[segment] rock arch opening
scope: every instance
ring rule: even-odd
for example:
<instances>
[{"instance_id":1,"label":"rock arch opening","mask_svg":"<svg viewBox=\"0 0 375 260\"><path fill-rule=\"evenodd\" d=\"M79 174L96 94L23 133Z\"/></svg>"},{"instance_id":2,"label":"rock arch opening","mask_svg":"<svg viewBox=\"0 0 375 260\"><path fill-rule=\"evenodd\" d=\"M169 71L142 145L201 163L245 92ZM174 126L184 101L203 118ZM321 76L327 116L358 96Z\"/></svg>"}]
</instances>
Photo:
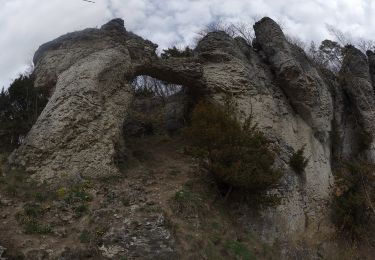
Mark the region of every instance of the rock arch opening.
<instances>
[{"instance_id":1,"label":"rock arch opening","mask_svg":"<svg viewBox=\"0 0 375 260\"><path fill-rule=\"evenodd\" d=\"M147 135L160 134L165 134L172 135L178 132L186 123L191 104L191 98L187 91L187 87L182 85L170 83L147 75L139 75L134 78L131 85L134 97L129 106L129 110L123 126L123 132L125 137L139 137Z\"/></svg>"},{"instance_id":2,"label":"rock arch opening","mask_svg":"<svg viewBox=\"0 0 375 260\"><path fill-rule=\"evenodd\" d=\"M142 74L135 77L131 82L131 87L133 94L133 98L127 105L127 112L124 119L122 128L123 138L118 145L116 149L117 153L115 157L115 162L120 171L127 169L132 162L138 162L144 160L144 158L153 149L151 144L163 139L174 140L179 139L178 137L181 130L187 124L192 104L192 99L187 87L182 85L170 83L150 76Z\"/></svg>"}]
</instances>

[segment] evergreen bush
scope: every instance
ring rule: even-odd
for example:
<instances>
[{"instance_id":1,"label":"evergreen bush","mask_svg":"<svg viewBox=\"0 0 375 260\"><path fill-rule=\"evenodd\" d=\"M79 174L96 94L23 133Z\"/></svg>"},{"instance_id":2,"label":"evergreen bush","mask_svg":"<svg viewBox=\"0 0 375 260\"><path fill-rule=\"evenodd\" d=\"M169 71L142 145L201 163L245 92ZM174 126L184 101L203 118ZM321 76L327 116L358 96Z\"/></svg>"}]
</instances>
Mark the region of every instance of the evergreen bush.
<instances>
[{"instance_id":1,"label":"evergreen bush","mask_svg":"<svg viewBox=\"0 0 375 260\"><path fill-rule=\"evenodd\" d=\"M242 125L236 117L236 112L230 104L223 108L223 107L202 101L197 104L192 113L191 125L186 129L185 133L191 143L191 153L205 163L209 171L212 172L217 180L226 184L233 188L241 188L254 192L264 191L268 189L276 186L282 174L279 170L273 168L276 152L271 148L271 144L264 134L257 129L256 125L252 125L250 117Z\"/></svg>"}]
</instances>

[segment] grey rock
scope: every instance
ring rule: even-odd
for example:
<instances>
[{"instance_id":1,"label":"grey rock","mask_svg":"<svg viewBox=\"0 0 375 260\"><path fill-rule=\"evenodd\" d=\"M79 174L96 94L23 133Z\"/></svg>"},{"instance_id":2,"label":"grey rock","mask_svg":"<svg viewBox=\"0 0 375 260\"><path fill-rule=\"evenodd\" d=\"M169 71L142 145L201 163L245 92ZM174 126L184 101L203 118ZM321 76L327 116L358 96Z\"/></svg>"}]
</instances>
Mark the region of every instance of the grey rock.
<instances>
[{"instance_id":1,"label":"grey rock","mask_svg":"<svg viewBox=\"0 0 375 260\"><path fill-rule=\"evenodd\" d=\"M184 92L180 92L170 96L166 99L165 106L164 118L165 126L166 131L170 134L174 134L175 133L186 125L186 120L189 109L191 102L189 97Z\"/></svg>"},{"instance_id":2,"label":"grey rock","mask_svg":"<svg viewBox=\"0 0 375 260\"><path fill-rule=\"evenodd\" d=\"M143 135L148 131L144 114L155 119L154 112L162 115L162 120L152 121L152 129L166 129L171 132L177 131L184 123L184 115L192 97L203 95L214 103L223 104L229 95L237 105L239 119L250 117L280 151L275 165L285 172L279 188L270 192L281 194L284 199L280 206L262 211L259 216L244 215L241 219L245 227L257 231L267 240L296 241L300 239L330 234L329 203L333 181L332 164L336 159L350 156L356 151L355 131L357 127L373 132L375 119L373 110L375 103L373 86L374 56L370 52L367 57L354 48L348 48L339 81L337 77L315 66L301 49L289 43L279 26L269 18L264 18L254 25L256 37L251 47L243 38L231 38L224 32L213 32L206 35L198 44L192 57L159 59L155 53L157 45L125 30L122 20L115 19L98 29L89 29L67 34L41 46L34 55L36 87L49 87L51 94L49 102L22 144L9 158L10 163L25 166L35 179L58 183L65 179L82 179L117 174L118 170L115 164L116 155L126 147L122 136ZM139 229L128 226L107 233L103 249L104 254L115 255L122 251L135 252L147 258L151 249L162 257L173 257L173 243L167 237L165 226L150 219L151 227L142 222ZM132 80L139 75L148 75L170 83L183 85L187 88L186 96L172 96L164 103L157 100L135 98L131 86ZM303 176L297 176L288 165L291 154L303 146L309 161ZM133 204L144 201L138 193L130 197L133 211L138 207ZM369 160L374 160L374 143L367 153ZM105 218L98 213L96 219ZM331 136L337 132L337 140Z\"/></svg>"},{"instance_id":3,"label":"grey rock","mask_svg":"<svg viewBox=\"0 0 375 260\"><path fill-rule=\"evenodd\" d=\"M347 46L345 51L346 53L340 73L340 84L347 96L354 113L353 116L357 122L354 126L360 129L358 131L366 132L372 134L375 128L375 95L370 72L370 67L366 55L359 50L352 46ZM373 140L366 152L367 159L372 162L375 162L375 144ZM372 60L371 54L369 59ZM355 137L352 133L351 137ZM352 152L359 152L355 150Z\"/></svg>"},{"instance_id":4,"label":"grey rock","mask_svg":"<svg viewBox=\"0 0 375 260\"><path fill-rule=\"evenodd\" d=\"M28 171L38 173L33 177L51 182L58 182L78 175L83 177L116 174L117 170L113 163L116 151L121 146L120 142L122 134L122 122L126 114L127 105L132 98L131 86L125 78L134 74L134 67L138 63L155 57L155 45L133 34L118 30L107 30L106 26L102 29L90 29L65 35L49 43L42 45L35 54L34 60L36 64L35 72L36 78L36 87L50 87L52 95L47 105L25 140L24 144L11 155L10 160L13 164L26 165ZM111 27L120 24L117 20L106 25ZM56 82L55 86L50 84Z\"/></svg>"},{"instance_id":5,"label":"grey rock","mask_svg":"<svg viewBox=\"0 0 375 260\"><path fill-rule=\"evenodd\" d=\"M163 215L159 214L147 217L138 221L133 220L131 223L126 222L120 227L111 228L102 238L102 245L99 249L102 253L103 256L112 258L122 256L132 259L138 258L143 259L177 259L178 257L174 247L174 240L171 233L166 226Z\"/></svg>"},{"instance_id":6,"label":"grey rock","mask_svg":"<svg viewBox=\"0 0 375 260\"><path fill-rule=\"evenodd\" d=\"M315 130L327 133L331 130L330 125L332 119L333 109L332 99L327 86L312 63L307 57L303 50L293 45L288 42L279 25L271 19L266 17L257 22L254 26L257 42L266 55L268 60L275 71L279 86L283 89L290 101L292 106L303 119ZM328 136L320 141L325 142Z\"/></svg>"},{"instance_id":7,"label":"grey rock","mask_svg":"<svg viewBox=\"0 0 375 260\"><path fill-rule=\"evenodd\" d=\"M2 257L5 252L6 252L7 248L6 248L2 246L0 246L0 260L5 260L7 259Z\"/></svg>"},{"instance_id":8,"label":"grey rock","mask_svg":"<svg viewBox=\"0 0 375 260\"><path fill-rule=\"evenodd\" d=\"M375 83L375 53L369 50L366 52L368 59L369 66L369 70L371 77L373 86Z\"/></svg>"}]
</instances>

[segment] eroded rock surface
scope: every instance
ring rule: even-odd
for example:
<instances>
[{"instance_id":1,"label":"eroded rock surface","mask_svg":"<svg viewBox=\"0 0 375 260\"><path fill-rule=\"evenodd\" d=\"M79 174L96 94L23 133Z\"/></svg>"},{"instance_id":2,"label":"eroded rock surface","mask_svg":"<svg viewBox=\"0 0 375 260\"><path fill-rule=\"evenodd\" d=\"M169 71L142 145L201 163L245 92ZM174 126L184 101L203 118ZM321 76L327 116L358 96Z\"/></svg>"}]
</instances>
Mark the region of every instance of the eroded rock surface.
<instances>
[{"instance_id":1,"label":"eroded rock surface","mask_svg":"<svg viewBox=\"0 0 375 260\"><path fill-rule=\"evenodd\" d=\"M366 55L359 50L352 46L349 46L345 49L346 53L340 73L341 85L347 96L349 104L353 110L352 112L356 121L352 128L357 128L356 134L350 134L351 138L355 140L352 146L352 153L361 152L361 147L357 147L360 142L365 141L369 147L365 147L366 151L367 159L372 162L375 162L375 143L370 138L367 140L357 140L356 136L362 138L366 138L366 134L372 137L374 128L375 130L375 97L374 88L372 82L372 76L370 72L370 68ZM371 56L370 57L370 61L372 61ZM348 154L349 156L354 154Z\"/></svg>"},{"instance_id":2,"label":"eroded rock surface","mask_svg":"<svg viewBox=\"0 0 375 260\"><path fill-rule=\"evenodd\" d=\"M114 164L114 158L119 141L122 137L122 122L126 114L128 104L132 97L132 93L129 81L133 76L135 66L155 57L155 45L139 37L127 32L120 21L115 19L100 29L90 29L65 35L51 42L41 46L34 56L36 81L36 87L50 87L52 92L51 97L46 107L27 137L24 143L10 158L13 163L26 166L27 170L38 174L33 175L38 179L56 182L60 179L71 178L85 178L118 173Z\"/></svg>"}]
</instances>

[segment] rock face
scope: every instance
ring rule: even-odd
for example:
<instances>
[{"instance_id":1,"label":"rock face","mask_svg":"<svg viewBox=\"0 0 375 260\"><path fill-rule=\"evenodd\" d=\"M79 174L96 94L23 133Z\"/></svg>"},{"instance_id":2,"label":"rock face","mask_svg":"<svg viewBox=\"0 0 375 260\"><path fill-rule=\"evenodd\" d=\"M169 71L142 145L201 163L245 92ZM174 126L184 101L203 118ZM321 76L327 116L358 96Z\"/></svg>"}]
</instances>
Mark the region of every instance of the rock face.
<instances>
[{"instance_id":1,"label":"rock face","mask_svg":"<svg viewBox=\"0 0 375 260\"><path fill-rule=\"evenodd\" d=\"M26 166L29 171L34 172L37 179L46 180L54 182L66 178L82 178L115 174L114 157L122 136L122 122L126 114L126 104L130 102L132 95L129 79L133 77L134 69L137 64L156 57L154 51L157 46L131 33L127 33L120 20L114 20L105 25L100 29L87 29L83 31L65 35L51 42L41 46L34 56L35 65L36 87L47 86L51 88L52 95L47 106L28 135L24 144L12 155L11 159L14 163Z\"/></svg>"},{"instance_id":2,"label":"rock face","mask_svg":"<svg viewBox=\"0 0 375 260\"><path fill-rule=\"evenodd\" d=\"M357 146L362 140L357 140L356 136L360 136L369 140L363 140L367 143L368 147L364 147L367 159L371 162L375 162L375 144L371 138L373 130L375 126L375 98L374 87L372 83L372 78L370 72L370 67L366 55L351 45L346 48L346 54L340 74L341 85L347 96L350 105L353 111L356 122L352 124L352 128L356 128L356 135L348 134L354 142L350 147L355 149L350 149L344 153L348 158L356 152L361 152L361 147ZM370 138L366 137L367 134Z\"/></svg>"},{"instance_id":3,"label":"rock face","mask_svg":"<svg viewBox=\"0 0 375 260\"><path fill-rule=\"evenodd\" d=\"M122 136L132 133L132 128L122 127L128 117L129 107L134 98L130 83L137 75L149 75L174 84L181 84L188 88L190 94L205 94L215 102L222 103L229 94L238 105L239 112L243 118L252 115L259 128L281 149L276 164L286 173L277 192L283 196L282 204L276 208L262 212L261 216L243 218L244 226L256 230L266 239L288 241L327 235L331 231L328 219L328 205L333 181L331 164L337 159L348 158L358 150L358 140L353 139L357 128L370 133L374 127L375 118L374 111L375 102L372 81L374 73L374 58L370 52L370 67L365 55L352 47L348 48L340 79L317 68L301 49L289 43L278 25L269 18L264 18L254 25L256 39L252 48L241 38L232 38L222 31L209 33L198 44L192 57L160 59L155 54L156 45L124 29L122 20L116 19L97 29L89 29L65 35L41 46L34 56L36 87L48 86L51 90L50 101L20 148L13 153L10 159L11 163L25 166L37 179L55 182L65 178L90 178L117 173L115 162L116 153L124 146ZM288 165L291 154L304 146L309 162L304 174L299 176ZM173 115L165 119L172 125L179 111L173 103L168 107ZM375 160L374 143L366 151L368 159ZM332 132L338 136L333 143Z\"/></svg>"},{"instance_id":4,"label":"rock face","mask_svg":"<svg viewBox=\"0 0 375 260\"><path fill-rule=\"evenodd\" d=\"M267 58L270 63L272 68L275 72L278 84L285 93L289 100L291 105L300 116L316 131L326 133L331 130L330 123L332 119L333 109L332 99L327 86L315 67L302 50L288 42L280 28L271 18L264 18L256 23L254 27L256 35L256 42ZM324 135L323 142L328 138Z\"/></svg>"}]
</instances>

